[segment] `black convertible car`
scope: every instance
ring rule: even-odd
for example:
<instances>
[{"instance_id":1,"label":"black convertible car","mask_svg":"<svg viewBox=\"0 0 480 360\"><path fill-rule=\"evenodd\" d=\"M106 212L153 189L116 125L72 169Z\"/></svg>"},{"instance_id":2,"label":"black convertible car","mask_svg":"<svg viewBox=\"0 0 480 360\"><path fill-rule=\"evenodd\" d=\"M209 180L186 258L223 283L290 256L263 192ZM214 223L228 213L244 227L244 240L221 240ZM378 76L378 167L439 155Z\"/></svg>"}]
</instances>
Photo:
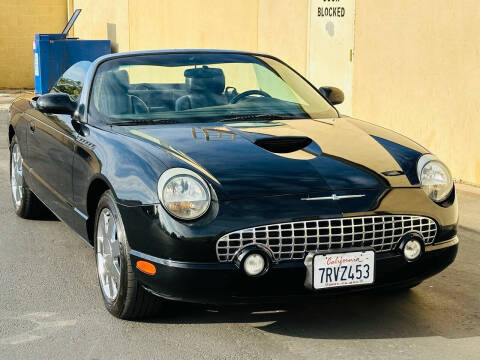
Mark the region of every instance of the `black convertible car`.
<instances>
[{"instance_id":1,"label":"black convertible car","mask_svg":"<svg viewBox=\"0 0 480 360\"><path fill-rule=\"evenodd\" d=\"M343 102L343 92L331 87L317 89L286 64L272 56L234 51L179 50L120 53L99 58L93 63L81 61L66 71L47 95L16 99L10 109L9 138L11 157L11 189L15 211L20 217L33 218L46 206L94 248L100 287L108 310L119 318L135 318L150 315L161 309L165 299L207 303L268 302L340 294L377 288L409 288L442 270L455 260L458 245L457 230L458 212L453 180L447 167L423 147L395 132L339 114L333 105Z\"/></svg>"}]
</instances>

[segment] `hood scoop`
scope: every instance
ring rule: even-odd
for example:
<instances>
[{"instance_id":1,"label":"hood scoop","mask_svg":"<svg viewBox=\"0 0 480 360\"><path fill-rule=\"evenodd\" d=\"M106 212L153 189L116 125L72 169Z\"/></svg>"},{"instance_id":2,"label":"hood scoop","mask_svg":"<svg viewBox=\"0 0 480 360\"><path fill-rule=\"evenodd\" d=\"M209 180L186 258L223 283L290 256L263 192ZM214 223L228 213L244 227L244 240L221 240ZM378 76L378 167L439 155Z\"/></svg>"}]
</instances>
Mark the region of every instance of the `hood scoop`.
<instances>
[{"instance_id":1,"label":"hood scoop","mask_svg":"<svg viewBox=\"0 0 480 360\"><path fill-rule=\"evenodd\" d=\"M312 143L312 139L307 137L297 136L277 136L273 137L269 137L259 138L254 141L254 144L270 152L282 154L290 153L301 150L308 146Z\"/></svg>"}]
</instances>

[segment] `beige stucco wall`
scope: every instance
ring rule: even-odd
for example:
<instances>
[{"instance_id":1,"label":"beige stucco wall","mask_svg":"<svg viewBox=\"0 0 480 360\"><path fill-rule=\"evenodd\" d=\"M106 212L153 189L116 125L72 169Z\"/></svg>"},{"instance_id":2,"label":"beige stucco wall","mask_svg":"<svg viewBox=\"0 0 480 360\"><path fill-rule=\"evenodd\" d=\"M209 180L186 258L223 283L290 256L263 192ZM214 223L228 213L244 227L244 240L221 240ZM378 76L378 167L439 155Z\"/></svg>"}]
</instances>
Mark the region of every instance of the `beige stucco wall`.
<instances>
[{"instance_id":1,"label":"beige stucco wall","mask_svg":"<svg viewBox=\"0 0 480 360\"><path fill-rule=\"evenodd\" d=\"M19 88L33 88L33 67L32 42L35 33L57 33L62 30L73 9L80 8L82 12L69 35L85 39L111 39L114 52L144 49L177 48L218 48L257 51L275 54L293 66L302 73L306 73L306 57L308 14L308 0L247 0L226 2L222 0L122 0L108 1L86 0L4 0L0 5L0 87Z\"/></svg>"},{"instance_id":2,"label":"beige stucco wall","mask_svg":"<svg viewBox=\"0 0 480 360\"><path fill-rule=\"evenodd\" d=\"M258 51L271 54L276 56L283 60L300 72L305 75L307 68L307 40L308 18L308 0L259 0L258 15Z\"/></svg>"},{"instance_id":3,"label":"beige stucco wall","mask_svg":"<svg viewBox=\"0 0 480 360\"><path fill-rule=\"evenodd\" d=\"M308 16L308 0L247 0L237 1L211 0L117 0L114 6L109 2L90 0L73 0L73 8L82 8L83 10L74 28L74 36L87 39L100 39L109 38L117 44L113 50L120 51L150 49L195 48L213 48L255 51L272 53L286 61L302 73L306 73L306 56ZM116 33L111 32L116 27Z\"/></svg>"},{"instance_id":4,"label":"beige stucco wall","mask_svg":"<svg viewBox=\"0 0 480 360\"><path fill-rule=\"evenodd\" d=\"M353 115L398 131L421 143L447 163L455 178L480 185L480 44L477 37L480 32L480 0L451 1L443 0L384 0L357 0L355 31L355 49L353 103Z\"/></svg>"},{"instance_id":5,"label":"beige stucco wall","mask_svg":"<svg viewBox=\"0 0 480 360\"><path fill-rule=\"evenodd\" d=\"M33 53L32 46L35 33L57 33L61 32L65 25L67 18L67 2L64 0L1 0L0 13L0 88L33 88Z\"/></svg>"},{"instance_id":6,"label":"beige stucco wall","mask_svg":"<svg viewBox=\"0 0 480 360\"><path fill-rule=\"evenodd\" d=\"M83 9L74 26L73 35L82 39L110 39L112 43L112 47L114 51L130 51L129 38L129 0L117 0L113 1L97 0L73 0L73 9Z\"/></svg>"},{"instance_id":7,"label":"beige stucco wall","mask_svg":"<svg viewBox=\"0 0 480 360\"><path fill-rule=\"evenodd\" d=\"M257 0L244 0L240 2L229 2L227 7L224 0L194 1L144 0L130 1L130 50L145 49L198 48L236 48L244 50L255 50L257 46Z\"/></svg>"}]
</instances>

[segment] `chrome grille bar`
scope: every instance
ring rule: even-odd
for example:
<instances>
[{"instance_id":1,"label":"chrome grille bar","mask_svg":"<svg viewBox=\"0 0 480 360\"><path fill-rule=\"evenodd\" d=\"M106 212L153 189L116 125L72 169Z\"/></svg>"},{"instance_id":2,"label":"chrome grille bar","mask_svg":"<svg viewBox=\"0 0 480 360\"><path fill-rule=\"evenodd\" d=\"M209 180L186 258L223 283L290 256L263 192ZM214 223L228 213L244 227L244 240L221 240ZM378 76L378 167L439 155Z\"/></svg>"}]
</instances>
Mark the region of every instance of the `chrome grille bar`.
<instances>
[{"instance_id":1,"label":"chrome grille bar","mask_svg":"<svg viewBox=\"0 0 480 360\"><path fill-rule=\"evenodd\" d=\"M340 249L352 247L371 247L377 252L385 252L393 250L402 236L410 231L417 231L422 234L426 245L431 245L435 238L437 231L436 223L431 219L427 217L407 215L381 215L377 216L352 217L303 221L275 224L262 226L234 231L223 236L217 241L216 248L217 257L220 262L231 262L238 251L249 244L259 244L268 248L272 253L275 261L303 260L308 252L335 249Z\"/></svg>"}]
</instances>

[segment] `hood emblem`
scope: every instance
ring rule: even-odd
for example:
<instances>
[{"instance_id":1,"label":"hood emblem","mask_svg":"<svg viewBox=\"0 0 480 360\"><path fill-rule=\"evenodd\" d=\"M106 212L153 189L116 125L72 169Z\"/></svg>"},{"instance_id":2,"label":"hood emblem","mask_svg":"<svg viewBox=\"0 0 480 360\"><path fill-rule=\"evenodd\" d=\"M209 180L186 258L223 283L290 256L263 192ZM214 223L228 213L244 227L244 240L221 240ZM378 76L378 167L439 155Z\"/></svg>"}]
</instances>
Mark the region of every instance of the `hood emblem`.
<instances>
[{"instance_id":1,"label":"hood emblem","mask_svg":"<svg viewBox=\"0 0 480 360\"><path fill-rule=\"evenodd\" d=\"M301 198L301 200L311 201L322 200L338 200L342 199L359 198L365 197L365 194L345 195L339 195L333 194L332 196L320 197L313 197Z\"/></svg>"}]
</instances>

